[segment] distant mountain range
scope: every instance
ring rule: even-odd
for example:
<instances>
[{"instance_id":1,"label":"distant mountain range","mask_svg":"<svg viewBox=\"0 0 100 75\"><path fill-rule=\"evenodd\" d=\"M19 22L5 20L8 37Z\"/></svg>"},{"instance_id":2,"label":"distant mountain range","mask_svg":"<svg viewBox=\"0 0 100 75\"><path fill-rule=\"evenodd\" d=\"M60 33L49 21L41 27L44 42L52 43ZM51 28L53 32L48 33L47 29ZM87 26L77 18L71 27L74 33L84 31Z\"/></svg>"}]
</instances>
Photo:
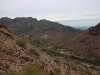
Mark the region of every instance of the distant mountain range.
<instances>
[{"instance_id":1,"label":"distant mountain range","mask_svg":"<svg viewBox=\"0 0 100 75\"><path fill-rule=\"evenodd\" d=\"M69 26L65 26L56 22L54 22L46 20L41 20L39 21L35 18L27 17L26 19L25 17L19 18L21 17L12 19L5 17L0 19L0 23L4 24L10 31L19 36L27 39L33 44L37 45L38 46L52 45L57 47L61 47L69 49L79 54L81 54L87 56L92 56L98 58L100 58L100 49L99 47L100 43L99 41L100 35L98 32L97 35L91 35L92 33L95 34L96 30L98 31L99 29L98 28L100 25L100 24L85 31L84 31L77 29L74 28ZM93 28L93 32L92 30ZM96 28L98 29L95 29Z\"/></svg>"},{"instance_id":2,"label":"distant mountain range","mask_svg":"<svg viewBox=\"0 0 100 75\"><path fill-rule=\"evenodd\" d=\"M84 27L80 26L82 27L78 26L73 26L75 29L86 30L90 28L90 26L82 26Z\"/></svg>"},{"instance_id":3,"label":"distant mountain range","mask_svg":"<svg viewBox=\"0 0 100 75\"><path fill-rule=\"evenodd\" d=\"M46 20L42 20L38 21L38 20L34 18L29 17L27 18L17 18L13 19L7 18L2 18L0 19L0 23L5 24L3 25L7 26L7 28L17 35L23 37L24 37L31 41L31 43L38 45L53 45L57 46L66 44L68 40L75 36L75 35L80 33L83 31L67 26L65 26L56 22L54 22Z\"/></svg>"}]
</instances>

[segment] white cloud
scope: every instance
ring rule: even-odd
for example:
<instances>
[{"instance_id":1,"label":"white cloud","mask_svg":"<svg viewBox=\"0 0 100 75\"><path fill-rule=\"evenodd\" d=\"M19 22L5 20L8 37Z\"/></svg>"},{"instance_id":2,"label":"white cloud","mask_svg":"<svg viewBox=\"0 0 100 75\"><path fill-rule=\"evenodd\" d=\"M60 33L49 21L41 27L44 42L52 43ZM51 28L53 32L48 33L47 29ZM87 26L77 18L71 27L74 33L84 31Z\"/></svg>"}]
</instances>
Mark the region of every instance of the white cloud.
<instances>
[{"instance_id":1,"label":"white cloud","mask_svg":"<svg viewBox=\"0 0 100 75\"><path fill-rule=\"evenodd\" d=\"M100 16L100 9L99 11L100 4L100 0L1 0L0 5L0 17L4 17L7 16L12 18L17 17L23 16L23 17L25 16L26 17L30 16L38 19L47 19L52 21L63 20L69 20L80 19L84 19L99 18ZM99 14L96 14L97 13Z\"/></svg>"}]
</instances>

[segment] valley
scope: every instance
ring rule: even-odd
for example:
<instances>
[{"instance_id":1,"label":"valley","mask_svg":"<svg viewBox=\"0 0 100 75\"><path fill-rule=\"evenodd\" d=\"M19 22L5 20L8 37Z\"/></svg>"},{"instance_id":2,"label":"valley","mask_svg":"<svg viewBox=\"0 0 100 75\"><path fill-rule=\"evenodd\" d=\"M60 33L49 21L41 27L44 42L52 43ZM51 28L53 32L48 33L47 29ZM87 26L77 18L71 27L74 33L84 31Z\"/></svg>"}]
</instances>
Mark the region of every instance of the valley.
<instances>
[{"instance_id":1,"label":"valley","mask_svg":"<svg viewBox=\"0 0 100 75\"><path fill-rule=\"evenodd\" d=\"M99 37L100 39L100 23L99 23L94 27L92 27L85 31L73 28L69 26L65 26L56 22L54 22L46 20L39 20L39 21L35 18L28 17L28 18L23 17L19 18L11 19L6 17L4 18L0 18L0 75L100 75L100 52L99 48L100 42Z\"/></svg>"}]
</instances>

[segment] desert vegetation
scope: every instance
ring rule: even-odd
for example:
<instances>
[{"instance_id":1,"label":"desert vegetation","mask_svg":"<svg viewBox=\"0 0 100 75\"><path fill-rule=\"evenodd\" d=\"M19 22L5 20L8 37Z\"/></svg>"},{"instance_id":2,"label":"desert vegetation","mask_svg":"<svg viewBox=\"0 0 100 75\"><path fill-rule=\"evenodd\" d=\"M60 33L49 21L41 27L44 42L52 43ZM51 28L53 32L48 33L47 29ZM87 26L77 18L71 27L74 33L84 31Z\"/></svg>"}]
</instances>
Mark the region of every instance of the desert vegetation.
<instances>
[{"instance_id":1,"label":"desert vegetation","mask_svg":"<svg viewBox=\"0 0 100 75\"><path fill-rule=\"evenodd\" d=\"M17 71L12 71L6 74L7 75L48 75L43 71L42 67L41 69L38 65L27 65L23 67L20 71L16 72Z\"/></svg>"},{"instance_id":2,"label":"desert vegetation","mask_svg":"<svg viewBox=\"0 0 100 75\"><path fill-rule=\"evenodd\" d=\"M20 46L24 48L28 47L27 46L27 41L24 39L19 39L19 41L18 39L16 43Z\"/></svg>"},{"instance_id":3,"label":"desert vegetation","mask_svg":"<svg viewBox=\"0 0 100 75\"><path fill-rule=\"evenodd\" d=\"M61 69L59 68L54 68L55 75L63 75L61 73Z\"/></svg>"},{"instance_id":4,"label":"desert vegetation","mask_svg":"<svg viewBox=\"0 0 100 75\"><path fill-rule=\"evenodd\" d=\"M14 48L10 47L7 51L8 56L9 55L13 53L14 53L15 49L14 51Z\"/></svg>"},{"instance_id":5,"label":"desert vegetation","mask_svg":"<svg viewBox=\"0 0 100 75\"><path fill-rule=\"evenodd\" d=\"M40 56L40 55L35 49L31 49L28 51L32 54L37 55L35 56Z\"/></svg>"},{"instance_id":6,"label":"desert vegetation","mask_svg":"<svg viewBox=\"0 0 100 75\"><path fill-rule=\"evenodd\" d=\"M59 58L55 58L54 61L58 64L60 64L60 59Z\"/></svg>"}]
</instances>

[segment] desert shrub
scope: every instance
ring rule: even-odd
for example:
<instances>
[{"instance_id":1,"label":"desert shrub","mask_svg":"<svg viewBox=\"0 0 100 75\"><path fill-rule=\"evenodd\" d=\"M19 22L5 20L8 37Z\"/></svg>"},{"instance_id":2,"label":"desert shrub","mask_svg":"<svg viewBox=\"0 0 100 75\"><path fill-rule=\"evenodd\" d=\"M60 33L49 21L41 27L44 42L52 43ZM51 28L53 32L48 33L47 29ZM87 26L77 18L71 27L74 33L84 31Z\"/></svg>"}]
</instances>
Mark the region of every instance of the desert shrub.
<instances>
[{"instance_id":1,"label":"desert shrub","mask_svg":"<svg viewBox=\"0 0 100 75\"><path fill-rule=\"evenodd\" d=\"M9 55L13 53L14 53L14 48L9 48L7 51L8 56Z\"/></svg>"},{"instance_id":2,"label":"desert shrub","mask_svg":"<svg viewBox=\"0 0 100 75\"><path fill-rule=\"evenodd\" d=\"M89 75L85 73L84 73L81 75Z\"/></svg>"},{"instance_id":3,"label":"desert shrub","mask_svg":"<svg viewBox=\"0 0 100 75\"><path fill-rule=\"evenodd\" d=\"M20 75L46 75L48 74L44 73L42 68L41 68L37 65L28 65L24 67L23 67L20 73Z\"/></svg>"},{"instance_id":4,"label":"desert shrub","mask_svg":"<svg viewBox=\"0 0 100 75\"><path fill-rule=\"evenodd\" d=\"M95 67L94 66L90 66L90 68L95 69Z\"/></svg>"},{"instance_id":5,"label":"desert shrub","mask_svg":"<svg viewBox=\"0 0 100 75\"><path fill-rule=\"evenodd\" d=\"M66 62L66 65L70 66L70 63L68 62Z\"/></svg>"},{"instance_id":6,"label":"desert shrub","mask_svg":"<svg viewBox=\"0 0 100 75\"><path fill-rule=\"evenodd\" d=\"M10 72L5 75L19 75L17 72L13 71Z\"/></svg>"},{"instance_id":7,"label":"desert shrub","mask_svg":"<svg viewBox=\"0 0 100 75\"><path fill-rule=\"evenodd\" d=\"M54 56L52 52L51 51L46 49L42 49L42 51L43 51L47 54L51 56Z\"/></svg>"},{"instance_id":8,"label":"desert shrub","mask_svg":"<svg viewBox=\"0 0 100 75\"><path fill-rule=\"evenodd\" d=\"M72 70L76 70L75 71L77 70L77 66L73 65L71 65Z\"/></svg>"},{"instance_id":9,"label":"desert shrub","mask_svg":"<svg viewBox=\"0 0 100 75\"><path fill-rule=\"evenodd\" d=\"M85 60L79 57L77 57L73 55L70 57L70 58L74 60L80 61L84 61Z\"/></svg>"},{"instance_id":10,"label":"desert shrub","mask_svg":"<svg viewBox=\"0 0 100 75\"><path fill-rule=\"evenodd\" d=\"M61 56L61 54L57 52L46 49L40 49L49 55L54 57L55 56Z\"/></svg>"},{"instance_id":11,"label":"desert shrub","mask_svg":"<svg viewBox=\"0 0 100 75\"><path fill-rule=\"evenodd\" d=\"M59 64L60 63L60 59L59 58L55 58L54 61Z\"/></svg>"},{"instance_id":12,"label":"desert shrub","mask_svg":"<svg viewBox=\"0 0 100 75\"><path fill-rule=\"evenodd\" d=\"M61 69L59 68L55 68L54 70L55 74L53 75L63 75L61 73Z\"/></svg>"},{"instance_id":13,"label":"desert shrub","mask_svg":"<svg viewBox=\"0 0 100 75\"><path fill-rule=\"evenodd\" d=\"M93 63L96 65L100 66L100 59L95 59L95 61Z\"/></svg>"},{"instance_id":14,"label":"desert shrub","mask_svg":"<svg viewBox=\"0 0 100 75\"><path fill-rule=\"evenodd\" d=\"M17 39L17 44L22 47L25 48L26 48L27 44L27 41L23 39L19 39L18 41Z\"/></svg>"},{"instance_id":15,"label":"desert shrub","mask_svg":"<svg viewBox=\"0 0 100 75\"><path fill-rule=\"evenodd\" d=\"M7 75L48 75L43 71L42 67L41 69L38 65L27 65L25 66L18 72L13 71L6 74Z\"/></svg>"},{"instance_id":16,"label":"desert shrub","mask_svg":"<svg viewBox=\"0 0 100 75\"><path fill-rule=\"evenodd\" d=\"M92 75L92 72L89 70L87 70L85 71L87 75Z\"/></svg>"},{"instance_id":17,"label":"desert shrub","mask_svg":"<svg viewBox=\"0 0 100 75\"><path fill-rule=\"evenodd\" d=\"M28 51L32 54L37 55L35 56L39 56L41 55L37 52L36 51L35 49L31 49Z\"/></svg>"}]
</instances>

